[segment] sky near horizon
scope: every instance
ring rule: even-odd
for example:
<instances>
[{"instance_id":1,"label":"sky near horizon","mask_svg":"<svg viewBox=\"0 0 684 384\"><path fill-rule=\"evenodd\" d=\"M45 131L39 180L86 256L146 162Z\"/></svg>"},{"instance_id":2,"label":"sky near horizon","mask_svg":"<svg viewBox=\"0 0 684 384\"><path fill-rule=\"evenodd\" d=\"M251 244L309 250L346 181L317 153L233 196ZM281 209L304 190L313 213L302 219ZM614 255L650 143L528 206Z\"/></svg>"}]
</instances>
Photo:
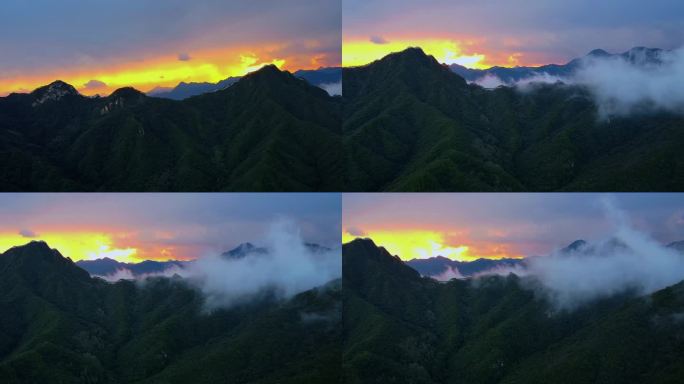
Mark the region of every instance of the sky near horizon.
<instances>
[{"instance_id":1,"label":"sky near horizon","mask_svg":"<svg viewBox=\"0 0 684 384\"><path fill-rule=\"evenodd\" d=\"M684 240L684 197L680 194L568 194L562 193L540 194L523 193L433 194L343 194L343 243L349 242L355 238L370 238L404 260L442 256L465 261L484 258L520 257L546 255L579 239L589 241L603 239L611 234L614 226L606 206L607 201L624 212L632 225L664 244Z\"/></svg>"},{"instance_id":2,"label":"sky near horizon","mask_svg":"<svg viewBox=\"0 0 684 384\"><path fill-rule=\"evenodd\" d=\"M258 246L273 224L281 220L288 220L298 226L304 241L332 247L339 245L341 229L341 199L339 194L274 193L270 194L204 194L200 193L184 194L100 194L96 193L44 194L17 194L7 193L0 196L0 252L36 240L46 241L50 247L58 249L64 256L77 260L109 257L123 262L147 260L187 260L227 251L244 242L252 242Z\"/></svg>"},{"instance_id":3,"label":"sky near horizon","mask_svg":"<svg viewBox=\"0 0 684 384\"><path fill-rule=\"evenodd\" d=\"M64 0L59 2L47 0L3 0L0 6L0 96L12 92L27 92L58 79L71 84L84 94L108 94L121 87L132 86L146 92L157 86L170 87L182 82L216 82L231 76L241 76L266 64L274 64L285 70L311 69L341 65L341 0L322 0L313 2L302 0L281 1L277 0L244 1L222 0Z\"/></svg>"},{"instance_id":4,"label":"sky near horizon","mask_svg":"<svg viewBox=\"0 0 684 384\"><path fill-rule=\"evenodd\" d=\"M343 0L343 66L363 65L411 46L419 46L443 63L455 63L474 68L486 68L494 66L561 64L599 48L615 53L626 51L636 46L669 49L681 47L684 43L684 3L677 0L655 0L646 2L637 0L578 0L574 1L556 0L495 0L477 1L455 0Z\"/></svg>"}]
</instances>

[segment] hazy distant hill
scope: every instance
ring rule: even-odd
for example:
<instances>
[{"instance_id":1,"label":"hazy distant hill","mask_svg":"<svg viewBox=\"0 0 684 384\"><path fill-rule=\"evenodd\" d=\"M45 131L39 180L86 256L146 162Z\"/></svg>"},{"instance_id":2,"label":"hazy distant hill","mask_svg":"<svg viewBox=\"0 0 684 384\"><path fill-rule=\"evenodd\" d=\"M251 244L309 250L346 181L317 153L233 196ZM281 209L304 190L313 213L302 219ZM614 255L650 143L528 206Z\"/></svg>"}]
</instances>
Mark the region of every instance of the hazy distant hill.
<instances>
[{"instance_id":1,"label":"hazy distant hill","mask_svg":"<svg viewBox=\"0 0 684 384\"><path fill-rule=\"evenodd\" d=\"M0 383L218 383L328 383L340 381L341 320L339 282L332 282L326 287L305 292L283 302L266 295L242 306L205 312L201 293L180 279L149 278L144 285L124 280L114 284L93 277L44 243L34 242L25 246L13 248L0 255Z\"/></svg>"},{"instance_id":2,"label":"hazy distant hill","mask_svg":"<svg viewBox=\"0 0 684 384\"><path fill-rule=\"evenodd\" d=\"M182 82L172 89L154 89L147 94L151 96L176 100L181 100L206 93L219 91L227 88L238 82L241 77L230 77L216 83L200 82L194 82L188 83ZM325 89L327 85L341 83L341 68L331 67L327 68L321 68L314 70L300 70L293 73L294 76L305 80L312 85Z\"/></svg>"},{"instance_id":3,"label":"hazy distant hill","mask_svg":"<svg viewBox=\"0 0 684 384\"><path fill-rule=\"evenodd\" d=\"M339 97L330 97L325 91L272 66L268 66L245 77L229 88L180 101L149 97L131 88L121 89L104 98L84 97L68 84L57 82L28 94L13 94L0 99L0 190L13 191L337 191L342 189L341 107Z\"/></svg>"},{"instance_id":4,"label":"hazy distant hill","mask_svg":"<svg viewBox=\"0 0 684 384\"><path fill-rule=\"evenodd\" d=\"M436 276L442 274L449 268L455 268L463 277L468 277L483 272L498 268L511 268L525 264L523 259L479 259L471 261L457 261L441 256L425 259L413 259L405 262L406 264L417 271L424 276Z\"/></svg>"},{"instance_id":5,"label":"hazy distant hill","mask_svg":"<svg viewBox=\"0 0 684 384\"><path fill-rule=\"evenodd\" d=\"M537 76L546 75L561 78L571 78L586 60L601 58L621 58L638 66L642 66L657 65L662 63L662 55L668 51L656 48L635 47L621 54L610 54L604 50L598 49L591 51L584 57L574 59L563 65L552 64L535 67L527 67L523 66L511 67L493 67L486 69L471 69L457 64L453 64L449 66L452 71L469 81L476 81L481 79L488 75L495 76L504 83L514 83L521 80L530 79Z\"/></svg>"},{"instance_id":6,"label":"hazy distant hill","mask_svg":"<svg viewBox=\"0 0 684 384\"><path fill-rule=\"evenodd\" d=\"M666 112L636 114L624 117L599 118L597 107L589 90L579 86L545 84L523 92L507 86L489 90L470 83L416 47L391 55L365 66L344 69L344 144L348 190L357 191L669 191L684 190L684 159L678 153L684 142L684 117Z\"/></svg>"},{"instance_id":7,"label":"hazy distant hill","mask_svg":"<svg viewBox=\"0 0 684 384\"><path fill-rule=\"evenodd\" d=\"M423 259L414 259L404 262L423 276L433 277L437 277L447 272L449 268L453 269L459 273L462 277L470 277L487 272L508 274L515 268L524 269L528 267L528 262L529 258L521 259L513 259L509 258L499 259L479 259L471 261L459 261L440 256ZM609 241L601 246L604 248L596 249L597 245L589 245L585 240L575 240L567 246L557 251L559 255L569 255L594 254L598 251L607 251L606 247L624 247L625 245L617 241ZM674 249L684 254L684 241L668 243L667 247Z\"/></svg>"},{"instance_id":8,"label":"hazy distant hill","mask_svg":"<svg viewBox=\"0 0 684 384\"><path fill-rule=\"evenodd\" d=\"M159 261L147 260L137 263L127 263L119 262L110 258L104 258L93 260L81 260L74 263L79 267L85 270L91 275L104 276L113 274L120 270L129 270L134 276L157 273L161 273L170 268L176 267L183 268L185 263L180 261Z\"/></svg>"},{"instance_id":9,"label":"hazy distant hill","mask_svg":"<svg viewBox=\"0 0 684 384\"><path fill-rule=\"evenodd\" d=\"M228 88L240 80L240 77L230 77L216 83L200 82L194 82L188 83L182 82L170 89L156 89L148 92L148 96L178 100L183 100L190 97L200 95L205 93L214 92Z\"/></svg>"},{"instance_id":10,"label":"hazy distant hill","mask_svg":"<svg viewBox=\"0 0 684 384\"><path fill-rule=\"evenodd\" d=\"M345 321L345 341L343 355L345 383L411 383L524 384L678 383L684 375L684 324L681 319L684 308L684 284L680 283L645 297L637 297L627 294L593 302L573 311L558 312L526 282L513 275L506 277L490 276L473 283L468 280L453 280L444 284L425 278L369 240L356 240L343 246L343 314Z\"/></svg>"},{"instance_id":11,"label":"hazy distant hill","mask_svg":"<svg viewBox=\"0 0 684 384\"><path fill-rule=\"evenodd\" d=\"M193 261L180 261L176 260L162 261L146 260L136 263L126 263L117 261L110 258L102 258L93 260L81 260L74 263L79 267L87 271L90 275L97 276L104 276L113 275L118 271L130 271L133 277L142 277L149 274L161 274L170 270L172 274L175 269L182 269L187 267ZM221 254L222 257L230 259L241 259L251 255L262 255L268 253L268 249L264 247L258 247L248 242L240 244L234 248ZM313 252L317 252L330 251L330 248L311 243L305 243L304 245Z\"/></svg>"}]
</instances>

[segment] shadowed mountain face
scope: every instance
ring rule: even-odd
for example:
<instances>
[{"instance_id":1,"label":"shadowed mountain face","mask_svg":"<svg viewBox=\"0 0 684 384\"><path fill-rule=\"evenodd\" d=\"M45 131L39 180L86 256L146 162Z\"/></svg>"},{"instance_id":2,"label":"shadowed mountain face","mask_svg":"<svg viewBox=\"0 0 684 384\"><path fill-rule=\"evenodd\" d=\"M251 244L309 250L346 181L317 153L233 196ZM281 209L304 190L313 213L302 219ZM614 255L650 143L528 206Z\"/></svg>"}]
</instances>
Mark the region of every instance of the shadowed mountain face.
<instances>
[{"instance_id":1,"label":"shadowed mountain face","mask_svg":"<svg viewBox=\"0 0 684 384\"><path fill-rule=\"evenodd\" d=\"M328 286L302 293L285 302L266 297L242 306L206 312L203 307L203 296L180 279L149 279L143 284L121 281L113 285L93 277L44 243L34 242L25 246L13 248L0 255L0 383L212 383L221 382L244 383L326 383L340 382L340 343L341 331L339 282L332 282Z\"/></svg>"},{"instance_id":2,"label":"shadowed mountain face","mask_svg":"<svg viewBox=\"0 0 684 384\"><path fill-rule=\"evenodd\" d=\"M345 321L343 362L346 383L464 383L468 384L523 383L676 383L684 373L684 341L682 337L684 305L684 287L681 283L645 297L622 295L591 303L570 312L555 312L547 301L533 289L534 281L517 278L492 276L474 280L452 280L446 284L420 277L418 273L368 240L356 240L343 246L343 314Z\"/></svg>"},{"instance_id":3,"label":"shadowed mountain face","mask_svg":"<svg viewBox=\"0 0 684 384\"><path fill-rule=\"evenodd\" d=\"M453 64L449 66L452 71L469 81L476 81L488 75L492 75L496 77L504 83L514 83L518 81L532 78L542 75L549 75L554 77L563 78L572 77L582 66L584 61L600 58L621 59L638 66L650 66L662 64L662 55L668 51L655 48L635 47L628 51L620 54L611 54L599 48L588 53L585 57L574 59L563 65L552 64L535 67L494 67L486 69L471 69L457 64Z\"/></svg>"},{"instance_id":4,"label":"shadowed mountain face","mask_svg":"<svg viewBox=\"0 0 684 384\"><path fill-rule=\"evenodd\" d=\"M684 144L683 117L667 113L642 114L601 120L589 90L578 86L556 85L539 85L526 92L507 87L490 90L471 84L418 49L413 48L388 56L367 66L343 69L344 121L343 125L348 191L581 191L684 190L684 163L678 149Z\"/></svg>"},{"instance_id":5,"label":"shadowed mountain face","mask_svg":"<svg viewBox=\"0 0 684 384\"><path fill-rule=\"evenodd\" d=\"M69 84L57 82L28 94L13 94L0 100L0 190L54 191L333 191L341 189L342 162L341 141L341 107L339 98L330 97L325 91L272 66L268 66L245 77L228 89L180 101L151 98L131 88L119 90L105 98L90 98L79 95Z\"/></svg>"}]
</instances>

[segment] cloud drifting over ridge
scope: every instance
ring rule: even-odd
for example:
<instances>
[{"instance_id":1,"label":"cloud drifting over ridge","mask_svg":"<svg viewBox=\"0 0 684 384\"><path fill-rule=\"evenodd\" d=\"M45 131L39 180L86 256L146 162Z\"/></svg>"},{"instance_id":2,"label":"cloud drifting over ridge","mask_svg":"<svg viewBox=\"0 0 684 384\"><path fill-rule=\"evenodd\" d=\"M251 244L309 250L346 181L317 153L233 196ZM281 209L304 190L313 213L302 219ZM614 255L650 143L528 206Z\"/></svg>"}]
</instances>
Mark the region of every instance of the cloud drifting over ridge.
<instances>
[{"instance_id":1,"label":"cloud drifting over ridge","mask_svg":"<svg viewBox=\"0 0 684 384\"><path fill-rule=\"evenodd\" d=\"M342 82L340 81L341 82L331 83L324 83L319 85L319 87L323 89L331 96L338 96L342 95Z\"/></svg>"},{"instance_id":2,"label":"cloud drifting over ridge","mask_svg":"<svg viewBox=\"0 0 684 384\"><path fill-rule=\"evenodd\" d=\"M673 249L667 247L652 238L644 232L634 229L624 213L616 208L610 200L606 200L605 205L606 214L612 221L615 227L611 236L571 251L559 250L548 256L528 258L526 268L504 269L495 269L478 274L475 278L484 276L513 274L531 277L533 280L526 280L526 285L538 290L544 296L550 299L556 308L562 310L571 310L589 302L629 291L642 296L681 282L684 278L684 255Z\"/></svg>"},{"instance_id":3,"label":"cloud drifting over ridge","mask_svg":"<svg viewBox=\"0 0 684 384\"><path fill-rule=\"evenodd\" d=\"M571 80L575 83L588 87L594 96L599 107L599 112L602 116L621 115L626 115L637 112L648 112L654 110L661 110L676 113L684 113L684 49L680 48L673 51L663 53L660 58L663 62L658 65L631 62L623 58L589 58Z\"/></svg>"},{"instance_id":4,"label":"cloud drifting over ridge","mask_svg":"<svg viewBox=\"0 0 684 384\"><path fill-rule=\"evenodd\" d=\"M637 113L648 113L656 111L664 111L673 113L684 114L684 47L671 51L663 51L659 57L659 63L648 62L644 60L630 60L622 56L602 57L584 57L579 67L573 74L565 77L557 76L544 72L513 82L505 82L495 75L489 73L472 82L486 88L495 88L501 86L510 86L524 92L533 90L535 85L560 83L585 87L590 91L597 105L600 118L608 118L612 116L625 116Z\"/></svg>"},{"instance_id":5,"label":"cloud drifting over ridge","mask_svg":"<svg viewBox=\"0 0 684 384\"><path fill-rule=\"evenodd\" d=\"M299 293L325 284L341 276L341 248L315 250L306 246L301 236L301 230L293 221L279 220L273 223L263 239L263 243L268 252L264 253L252 253L240 258L230 258L217 254L206 255L189 264L184 268L172 267L161 273L157 273L135 276L128 270L119 270L114 274L102 277L107 281L115 282L121 279L136 280L143 284L148 277L171 277L175 275L181 276L190 284L200 289L205 296L207 310L228 307L248 301L267 291L279 298L287 299Z\"/></svg>"}]
</instances>

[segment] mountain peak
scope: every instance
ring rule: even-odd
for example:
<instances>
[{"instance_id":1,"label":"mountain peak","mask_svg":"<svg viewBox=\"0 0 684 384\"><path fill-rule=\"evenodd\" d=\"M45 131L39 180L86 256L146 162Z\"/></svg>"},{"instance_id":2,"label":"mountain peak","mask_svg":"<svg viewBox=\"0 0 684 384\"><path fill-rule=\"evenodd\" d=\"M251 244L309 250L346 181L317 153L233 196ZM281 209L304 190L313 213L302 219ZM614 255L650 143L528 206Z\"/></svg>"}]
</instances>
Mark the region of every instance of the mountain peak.
<instances>
[{"instance_id":1,"label":"mountain peak","mask_svg":"<svg viewBox=\"0 0 684 384\"><path fill-rule=\"evenodd\" d=\"M251 254L264 254L268 252L266 248L257 247L250 242L246 242L240 244L233 249L222 254L221 256L226 258L233 259L241 259Z\"/></svg>"},{"instance_id":2,"label":"mountain peak","mask_svg":"<svg viewBox=\"0 0 684 384\"><path fill-rule=\"evenodd\" d=\"M423 50L422 48L415 46L417 47L409 47L398 53L402 54L407 55L424 56L428 56L427 55Z\"/></svg>"},{"instance_id":3,"label":"mountain peak","mask_svg":"<svg viewBox=\"0 0 684 384\"><path fill-rule=\"evenodd\" d=\"M25 267L29 270L43 269L52 272L59 271L63 268L71 269L74 265L73 261L69 258L62 255L58 250L50 248L46 242L42 241L32 241L24 245L12 247L0 256L0 258L4 259L21 268Z\"/></svg>"},{"instance_id":4,"label":"mountain peak","mask_svg":"<svg viewBox=\"0 0 684 384\"><path fill-rule=\"evenodd\" d=\"M31 93L36 99L33 104L34 107L49 101L56 101L68 96L77 96L81 94L71 85L61 80L57 80L48 85L36 89Z\"/></svg>"},{"instance_id":5,"label":"mountain peak","mask_svg":"<svg viewBox=\"0 0 684 384\"><path fill-rule=\"evenodd\" d=\"M255 248L255 247L252 243L248 242L246 242L238 245L234 250L243 251L249 251Z\"/></svg>"},{"instance_id":6,"label":"mountain peak","mask_svg":"<svg viewBox=\"0 0 684 384\"><path fill-rule=\"evenodd\" d=\"M361 246L366 247L377 248L377 246L372 239L368 238L357 238L347 243L349 244L353 244L356 246Z\"/></svg>"},{"instance_id":7,"label":"mountain peak","mask_svg":"<svg viewBox=\"0 0 684 384\"><path fill-rule=\"evenodd\" d=\"M55 80L55 81L49 84L48 87L59 88L71 91L75 93L78 93L75 88L71 85L61 80Z\"/></svg>"},{"instance_id":8,"label":"mountain peak","mask_svg":"<svg viewBox=\"0 0 684 384\"><path fill-rule=\"evenodd\" d=\"M269 64L265 65L255 72L263 71L261 72L266 72L270 71L279 73L282 72L276 65L272 64Z\"/></svg>"},{"instance_id":9,"label":"mountain peak","mask_svg":"<svg viewBox=\"0 0 684 384\"><path fill-rule=\"evenodd\" d=\"M244 86L249 83L253 85L258 84L269 87L276 84L290 84L293 80L300 81L287 71L283 71L273 64L269 64L255 71L249 73L241 78L236 85Z\"/></svg>"},{"instance_id":10,"label":"mountain peak","mask_svg":"<svg viewBox=\"0 0 684 384\"><path fill-rule=\"evenodd\" d=\"M343 245L343 275L345 279L353 284L365 285L375 278L378 273L385 274L394 278L420 279L420 274L412 268L407 265L397 256L393 256L383 247L378 247L372 240L367 238L363 239L359 238Z\"/></svg>"},{"instance_id":11,"label":"mountain peak","mask_svg":"<svg viewBox=\"0 0 684 384\"><path fill-rule=\"evenodd\" d=\"M587 54L587 56L596 57L603 57L611 55L606 51L602 49L595 49L593 50Z\"/></svg>"},{"instance_id":12,"label":"mountain peak","mask_svg":"<svg viewBox=\"0 0 684 384\"><path fill-rule=\"evenodd\" d=\"M15 246L7 250L3 255L24 255L37 256L39 257L59 255L60 258L64 258L57 250L51 249L47 243L43 241L37 241L35 240L23 245Z\"/></svg>"},{"instance_id":13,"label":"mountain peak","mask_svg":"<svg viewBox=\"0 0 684 384\"><path fill-rule=\"evenodd\" d=\"M574 241L570 244L561 250L562 253L568 253L575 252L581 249L587 245L587 241L580 239Z\"/></svg>"},{"instance_id":14,"label":"mountain peak","mask_svg":"<svg viewBox=\"0 0 684 384\"><path fill-rule=\"evenodd\" d=\"M45 241L39 240L33 240L26 244L21 246L17 246L10 248L10 250L14 249L18 249L20 248L33 251L47 252L51 252L53 251L48 245Z\"/></svg>"},{"instance_id":15,"label":"mountain peak","mask_svg":"<svg viewBox=\"0 0 684 384\"><path fill-rule=\"evenodd\" d=\"M106 98L107 102L100 110L100 114L104 115L109 113L116 109L123 107L127 105L136 104L142 101L146 98L145 94L132 87L124 87L116 90Z\"/></svg>"},{"instance_id":16,"label":"mountain peak","mask_svg":"<svg viewBox=\"0 0 684 384\"><path fill-rule=\"evenodd\" d=\"M396 52L388 55L380 61L393 61L406 63L435 64L439 64L437 60L432 56L428 55L419 47L409 47L402 51Z\"/></svg>"},{"instance_id":17,"label":"mountain peak","mask_svg":"<svg viewBox=\"0 0 684 384\"><path fill-rule=\"evenodd\" d=\"M248 78L255 78L270 77L281 76L285 74L285 71L281 71L276 65L272 64L268 64L255 71L251 72L243 77Z\"/></svg>"},{"instance_id":18,"label":"mountain peak","mask_svg":"<svg viewBox=\"0 0 684 384\"><path fill-rule=\"evenodd\" d=\"M379 259L391 260L394 262L398 261L403 264L403 261L397 256L392 254L385 248L381 246L376 245L372 239L368 238L357 238L348 243L343 245L343 248L354 249L358 252L365 253L370 255L379 256Z\"/></svg>"},{"instance_id":19,"label":"mountain peak","mask_svg":"<svg viewBox=\"0 0 684 384\"><path fill-rule=\"evenodd\" d=\"M124 87L116 90L108 97L113 98L134 99L138 99L145 96L145 94L132 87Z\"/></svg>"}]
</instances>

